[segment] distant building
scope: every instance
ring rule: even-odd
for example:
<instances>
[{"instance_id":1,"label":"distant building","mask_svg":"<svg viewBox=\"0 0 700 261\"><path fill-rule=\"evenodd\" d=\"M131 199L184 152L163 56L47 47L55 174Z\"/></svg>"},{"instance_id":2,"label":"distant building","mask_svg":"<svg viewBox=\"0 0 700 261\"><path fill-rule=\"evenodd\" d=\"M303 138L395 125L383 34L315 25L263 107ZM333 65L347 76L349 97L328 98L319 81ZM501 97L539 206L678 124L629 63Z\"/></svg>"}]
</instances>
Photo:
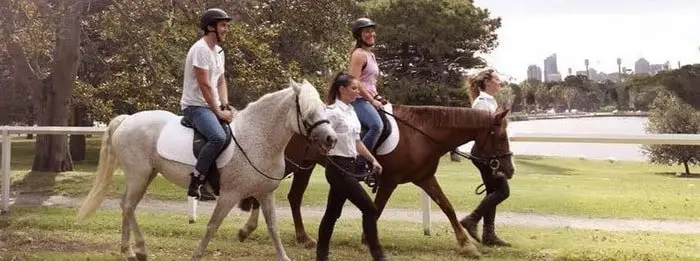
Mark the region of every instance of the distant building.
<instances>
[{"instance_id":1,"label":"distant building","mask_svg":"<svg viewBox=\"0 0 700 261\"><path fill-rule=\"evenodd\" d=\"M527 79L530 80L537 80L541 82L542 82L543 79L542 74L542 70L539 66L535 65L529 65L527 71Z\"/></svg>"},{"instance_id":2,"label":"distant building","mask_svg":"<svg viewBox=\"0 0 700 261\"><path fill-rule=\"evenodd\" d=\"M545 81L561 81L561 76L558 70L557 63L557 55L555 54L550 55L552 56L547 57L544 61L544 69Z\"/></svg>"},{"instance_id":3,"label":"distant building","mask_svg":"<svg viewBox=\"0 0 700 261\"><path fill-rule=\"evenodd\" d=\"M561 75L558 73L549 73L551 74L547 74L545 80L547 82L552 82L561 81L562 79Z\"/></svg>"},{"instance_id":4,"label":"distant building","mask_svg":"<svg viewBox=\"0 0 700 261\"><path fill-rule=\"evenodd\" d=\"M635 62L635 74L649 74L651 73L651 69L650 64L646 59L642 58L641 58Z\"/></svg>"}]
</instances>

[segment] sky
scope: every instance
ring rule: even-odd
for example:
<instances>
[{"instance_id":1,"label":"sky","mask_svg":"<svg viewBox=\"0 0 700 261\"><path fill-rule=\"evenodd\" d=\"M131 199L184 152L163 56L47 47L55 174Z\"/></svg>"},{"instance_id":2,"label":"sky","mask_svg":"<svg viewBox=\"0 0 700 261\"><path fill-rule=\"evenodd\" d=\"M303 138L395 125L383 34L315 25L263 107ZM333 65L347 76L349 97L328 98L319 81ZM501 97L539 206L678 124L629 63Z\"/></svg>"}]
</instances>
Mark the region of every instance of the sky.
<instances>
[{"instance_id":1,"label":"sky","mask_svg":"<svg viewBox=\"0 0 700 261\"><path fill-rule=\"evenodd\" d=\"M573 72L585 70L584 60L589 58L589 67L601 72L610 73L617 72L616 58L621 58L623 67L634 69L634 62L643 57L652 64L662 64L669 60L672 69L678 68L678 60L682 65L700 62L700 0L512 0L474 0L476 5L489 10L491 14L502 18L502 26L497 31L499 45L491 53L479 55L486 59L489 64L502 74L513 77L515 81L526 80L528 66L534 64L543 69L544 59L550 55L556 53L559 72L564 78L568 73L568 68L572 68Z\"/></svg>"}]
</instances>

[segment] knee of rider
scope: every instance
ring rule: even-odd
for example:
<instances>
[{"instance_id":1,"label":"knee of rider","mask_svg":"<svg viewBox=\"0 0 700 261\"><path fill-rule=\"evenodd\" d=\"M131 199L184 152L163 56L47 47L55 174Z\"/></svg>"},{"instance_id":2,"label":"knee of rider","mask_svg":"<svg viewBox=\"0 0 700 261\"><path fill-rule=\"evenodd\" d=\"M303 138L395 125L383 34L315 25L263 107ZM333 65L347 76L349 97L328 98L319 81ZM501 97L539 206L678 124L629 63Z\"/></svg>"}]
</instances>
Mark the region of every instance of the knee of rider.
<instances>
[{"instance_id":1,"label":"knee of rider","mask_svg":"<svg viewBox=\"0 0 700 261\"><path fill-rule=\"evenodd\" d=\"M381 122L378 122L370 124L369 129L374 131L381 132L383 130L383 126Z\"/></svg>"},{"instance_id":2,"label":"knee of rider","mask_svg":"<svg viewBox=\"0 0 700 261\"><path fill-rule=\"evenodd\" d=\"M371 217L376 219L378 212L374 204L369 205L371 206L366 207L362 210L362 214L366 216Z\"/></svg>"},{"instance_id":3,"label":"knee of rider","mask_svg":"<svg viewBox=\"0 0 700 261\"><path fill-rule=\"evenodd\" d=\"M223 146L223 145L225 142L226 138L225 134L221 133L222 134L217 134L212 136L209 140L209 142L218 146Z\"/></svg>"},{"instance_id":4,"label":"knee of rider","mask_svg":"<svg viewBox=\"0 0 700 261\"><path fill-rule=\"evenodd\" d=\"M510 191L508 186L501 186L498 191L499 195L501 195L502 200L504 200L508 198L510 194Z\"/></svg>"}]
</instances>

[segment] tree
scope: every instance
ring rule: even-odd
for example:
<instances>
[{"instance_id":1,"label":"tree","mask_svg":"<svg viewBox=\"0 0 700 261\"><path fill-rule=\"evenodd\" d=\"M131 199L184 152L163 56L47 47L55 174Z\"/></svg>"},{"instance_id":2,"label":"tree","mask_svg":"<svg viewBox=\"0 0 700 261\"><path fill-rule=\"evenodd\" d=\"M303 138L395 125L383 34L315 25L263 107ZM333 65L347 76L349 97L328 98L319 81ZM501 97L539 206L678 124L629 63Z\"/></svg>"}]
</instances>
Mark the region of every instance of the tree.
<instances>
[{"instance_id":1,"label":"tree","mask_svg":"<svg viewBox=\"0 0 700 261\"><path fill-rule=\"evenodd\" d=\"M666 88L674 93L684 101L696 109L700 109L700 64L696 64L692 65L686 65L679 69L667 72L661 74L663 84Z\"/></svg>"},{"instance_id":2,"label":"tree","mask_svg":"<svg viewBox=\"0 0 700 261\"><path fill-rule=\"evenodd\" d=\"M475 6L472 1L448 0L398 0L396 1L375 1L369 8L372 17L378 24L377 30L378 40L375 50L381 69L387 76L382 79L383 91L390 89L391 99L398 103L455 106L469 106L469 98L463 87L462 69L484 65L484 61L475 56L476 53L487 53L497 46L497 37L495 30L501 26L500 18L491 18L488 10Z\"/></svg>"},{"instance_id":3,"label":"tree","mask_svg":"<svg viewBox=\"0 0 700 261\"><path fill-rule=\"evenodd\" d=\"M30 3L22 1L2 1L3 29L7 38L7 49L12 61L16 76L21 88L30 89L37 118L38 126L66 126L68 122L68 106L79 63L79 51L81 35L80 19L85 7L89 3L79 0L65 0L52 7L46 3ZM36 144L36 150L32 170L37 171L59 172L72 170L72 163L65 135L39 135ZM46 44L46 41L34 43L30 40L41 38L45 39L49 37L32 35L32 31L27 33L17 30L16 22L20 13L30 17L24 19L30 29L43 29L35 25L42 23L42 19L55 22L55 26L47 26L43 28L52 32L56 40L52 43L53 49L49 61L39 61L31 59L24 47L33 44ZM41 71L40 64L47 65L50 69L48 75ZM53 24L49 22L43 25Z\"/></svg>"},{"instance_id":4,"label":"tree","mask_svg":"<svg viewBox=\"0 0 700 261\"><path fill-rule=\"evenodd\" d=\"M654 101L651 107L648 124L646 128L647 132L652 133L691 134L696 134L700 133L700 114L689 105L676 96L667 92L662 92ZM669 165L676 164L683 164L685 171L685 175L690 175L689 164L698 164L700 161L700 146L678 145L646 145L642 147L652 163Z\"/></svg>"},{"instance_id":5,"label":"tree","mask_svg":"<svg viewBox=\"0 0 700 261\"><path fill-rule=\"evenodd\" d=\"M500 107L501 106L510 109L513 105L515 97L514 90L514 86L518 86L514 84L505 84L501 89L496 95L494 98L496 99Z\"/></svg>"}]
</instances>

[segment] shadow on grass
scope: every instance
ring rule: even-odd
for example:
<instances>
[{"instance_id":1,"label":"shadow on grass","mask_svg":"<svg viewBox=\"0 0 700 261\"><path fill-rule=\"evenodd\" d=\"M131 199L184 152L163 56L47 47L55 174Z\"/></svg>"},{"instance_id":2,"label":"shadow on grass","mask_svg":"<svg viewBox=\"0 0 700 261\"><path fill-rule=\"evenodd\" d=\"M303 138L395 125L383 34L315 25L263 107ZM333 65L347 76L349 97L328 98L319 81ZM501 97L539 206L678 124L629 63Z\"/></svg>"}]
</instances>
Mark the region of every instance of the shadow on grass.
<instances>
[{"instance_id":1,"label":"shadow on grass","mask_svg":"<svg viewBox=\"0 0 700 261\"><path fill-rule=\"evenodd\" d=\"M578 175L580 174L574 174L574 169L550 165L542 163L537 162L533 159L525 159L518 157L515 161L516 166L526 166L532 169L534 173L544 175L562 175L567 176Z\"/></svg>"},{"instance_id":2,"label":"shadow on grass","mask_svg":"<svg viewBox=\"0 0 700 261\"><path fill-rule=\"evenodd\" d=\"M677 178L700 179L700 173L690 173L690 174L675 172L656 172L653 174L666 177Z\"/></svg>"}]
</instances>

